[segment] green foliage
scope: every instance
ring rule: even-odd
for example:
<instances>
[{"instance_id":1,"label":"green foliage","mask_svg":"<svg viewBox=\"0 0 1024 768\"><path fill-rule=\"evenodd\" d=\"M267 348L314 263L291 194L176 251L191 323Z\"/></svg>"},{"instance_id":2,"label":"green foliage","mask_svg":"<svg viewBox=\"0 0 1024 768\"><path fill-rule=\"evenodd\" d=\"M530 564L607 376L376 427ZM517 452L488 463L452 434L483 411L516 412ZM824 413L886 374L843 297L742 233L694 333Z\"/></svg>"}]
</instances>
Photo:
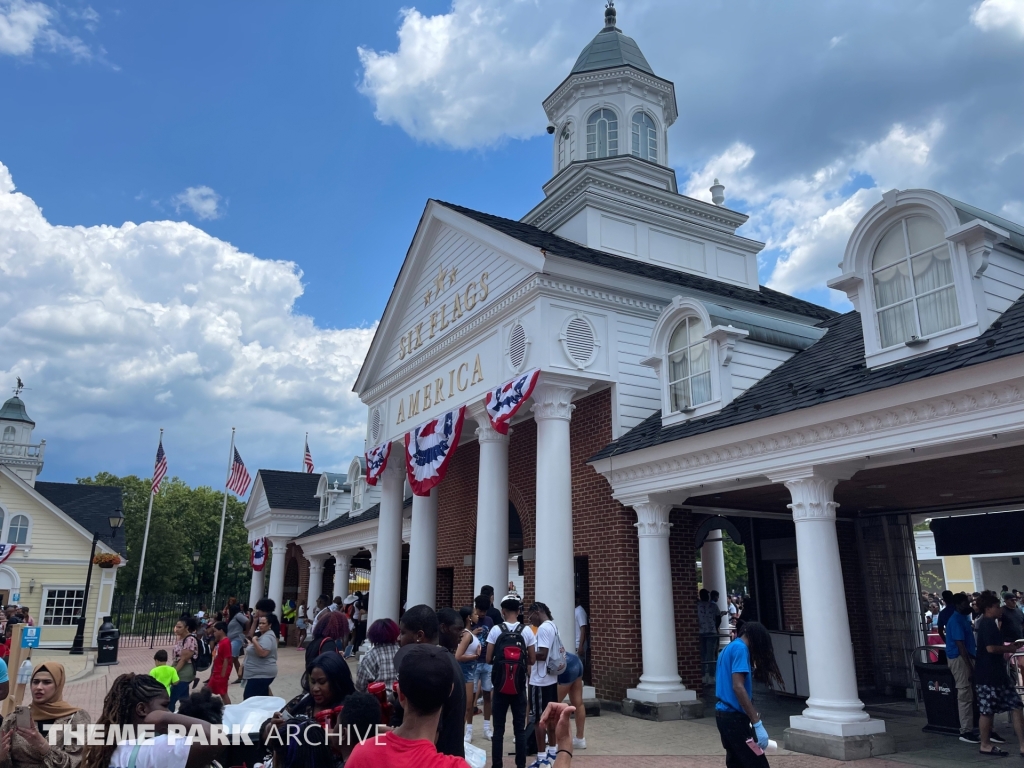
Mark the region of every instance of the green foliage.
<instances>
[{"instance_id":1,"label":"green foliage","mask_svg":"<svg viewBox=\"0 0 1024 768\"><path fill-rule=\"evenodd\" d=\"M208 592L212 590L221 512L224 494L207 486L191 488L178 477L164 480L154 501L142 585L142 594ZM124 525L128 554L127 563L117 575L117 592L134 595L152 481L132 475L120 477L104 472L90 478L79 478L78 483L115 486L122 488ZM247 576L249 551L243 520L245 505L229 493L226 513L218 592L223 595L236 594L244 588ZM195 549L201 553L199 561L194 567L192 556Z\"/></svg>"},{"instance_id":2,"label":"green foliage","mask_svg":"<svg viewBox=\"0 0 1024 768\"><path fill-rule=\"evenodd\" d=\"M922 591L927 592L934 592L938 593L946 589L946 584L942 574L940 565L939 572L929 568L922 567L920 570L920 580Z\"/></svg>"},{"instance_id":3,"label":"green foliage","mask_svg":"<svg viewBox=\"0 0 1024 768\"><path fill-rule=\"evenodd\" d=\"M747 584L748 576L747 557L745 547L735 543L725 535L723 543L727 587L730 593L741 592Z\"/></svg>"}]
</instances>

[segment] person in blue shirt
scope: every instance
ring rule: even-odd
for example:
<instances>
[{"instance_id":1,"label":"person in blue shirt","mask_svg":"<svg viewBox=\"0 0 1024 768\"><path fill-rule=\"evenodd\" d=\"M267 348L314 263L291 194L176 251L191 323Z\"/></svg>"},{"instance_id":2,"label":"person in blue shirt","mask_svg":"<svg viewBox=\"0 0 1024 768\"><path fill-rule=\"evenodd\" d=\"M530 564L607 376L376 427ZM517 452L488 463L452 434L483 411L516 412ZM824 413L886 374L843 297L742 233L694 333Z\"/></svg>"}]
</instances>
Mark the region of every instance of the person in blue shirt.
<instances>
[{"instance_id":1,"label":"person in blue shirt","mask_svg":"<svg viewBox=\"0 0 1024 768\"><path fill-rule=\"evenodd\" d=\"M971 619L971 607L969 599L965 593L959 593L953 597L954 612L949 618L945 626L945 643L947 662L956 684L960 727L960 740L969 743L980 743L980 735L973 729L974 717L974 695L972 683L976 653L976 642Z\"/></svg>"},{"instance_id":2,"label":"person in blue shirt","mask_svg":"<svg viewBox=\"0 0 1024 768\"><path fill-rule=\"evenodd\" d=\"M771 637L764 626L755 621L743 624L739 637L728 645L719 656L716 671L716 723L726 755L726 765L730 768L767 768L769 764L765 754L758 755L747 742L752 738L763 751L768 745L768 734L752 701L752 684L754 679L771 687L784 685L774 655Z\"/></svg>"},{"instance_id":3,"label":"person in blue shirt","mask_svg":"<svg viewBox=\"0 0 1024 768\"><path fill-rule=\"evenodd\" d=\"M944 642L947 633L945 629L949 619L955 611L953 603L954 595L950 590L946 590L941 593L941 598L943 602L944 606L938 613L936 624L937 631Z\"/></svg>"}]
</instances>

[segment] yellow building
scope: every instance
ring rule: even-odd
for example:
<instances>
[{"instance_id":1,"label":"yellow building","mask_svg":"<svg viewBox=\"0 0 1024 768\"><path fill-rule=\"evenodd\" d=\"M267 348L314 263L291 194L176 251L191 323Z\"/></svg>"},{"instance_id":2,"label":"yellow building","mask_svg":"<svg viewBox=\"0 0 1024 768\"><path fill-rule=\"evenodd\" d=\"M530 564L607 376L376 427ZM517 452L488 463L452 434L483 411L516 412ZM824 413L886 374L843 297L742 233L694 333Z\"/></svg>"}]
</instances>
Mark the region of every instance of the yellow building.
<instances>
[{"instance_id":1,"label":"yellow building","mask_svg":"<svg viewBox=\"0 0 1024 768\"><path fill-rule=\"evenodd\" d=\"M70 647L85 603L85 647L95 647L96 631L110 609L118 568L93 567L90 593L86 602L85 583L94 534L98 534L96 553L121 553L123 567L125 547L123 528L112 532L109 522L111 514L120 514L122 499L120 488L36 481L43 467L45 440L33 444L32 433L36 424L28 417L23 401L16 395L0 406L0 542L3 546L0 565L0 602L5 606L16 604L28 609L37 626L42 627L41 646L51 648Z\"/></svg>"}]
</instances>

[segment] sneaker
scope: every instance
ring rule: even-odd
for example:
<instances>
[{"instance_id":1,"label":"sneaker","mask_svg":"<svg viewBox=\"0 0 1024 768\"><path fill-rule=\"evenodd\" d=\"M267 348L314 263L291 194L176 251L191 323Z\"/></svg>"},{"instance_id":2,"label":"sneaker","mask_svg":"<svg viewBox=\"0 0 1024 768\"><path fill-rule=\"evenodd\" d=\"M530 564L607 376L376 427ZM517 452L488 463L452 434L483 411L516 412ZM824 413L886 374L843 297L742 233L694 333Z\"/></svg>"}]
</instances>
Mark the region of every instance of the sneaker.
<instances>
[{"instance_id":1,"label":"sneaker","mask_svg":"<svg viewBox=\"0 0 1024 768\"><path fill-rule=\"evenodd\" d=\"M464 741L469 743L472 739L472 734L473 728L472 724L467 724L465 727Z\"/></svg>"},{"instance_id":2,"label":"sneaker","mask_svg":"<svg viewBox=\"0 0 1024 768\"><path fill-rule=\"evenodd\" d=\"M994 743L1004 744L1007 741L995 731L993 730L990 735L990 741Z\"/></svg>"},{"instance_id":3,"label":"sneaker","mask_svg":"<svg viewBox=\"0 0 1024 768\"><path fill-rule=\"evenodd\" d=\"M546 768L552 764L549 758L545 754L545 756L537 758L534 762L530 764L529 768Z\"/></svg>"},{"instance_id":4,"label":"sneaker","mask_svg":"<svg viewBox=\"0 0 1024 768\"><path fill-rule=\"evenodd\" d=\"M574 749L586 749L587 747L585 738L579 738L573 737L572 742Z\"/></svg>"},{"instance_id":5,"label":"sneaker","mask_svg":"<svg viewBox=\"0 0 1024 768\"><path fill-rule=\"evenodd\" d=\"M490 721L485 721L483 725L483 730L485 738L489 740L493 738L493 730Z\"/></svg>"},{"instance_id":6,"label":"sneaker","mask_svg":"<svg viewBox=\"0 0 1024 768\"><path fill-rule=\"evenodd\" d=\"M959 740L966 743L976 744L980 744L980 734L976 731L965 731L960 733Z\"/></svg>"}]
</instances>

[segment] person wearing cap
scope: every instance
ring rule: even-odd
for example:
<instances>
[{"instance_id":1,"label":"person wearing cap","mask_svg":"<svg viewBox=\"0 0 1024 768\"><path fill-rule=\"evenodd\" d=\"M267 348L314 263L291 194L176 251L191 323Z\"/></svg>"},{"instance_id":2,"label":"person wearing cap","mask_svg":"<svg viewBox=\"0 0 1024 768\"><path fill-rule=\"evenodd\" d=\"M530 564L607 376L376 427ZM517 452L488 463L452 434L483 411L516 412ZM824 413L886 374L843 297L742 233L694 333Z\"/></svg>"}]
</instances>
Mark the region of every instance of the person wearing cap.
<instances>
[{"instance_id":1,"label":"person wearing cap","mask_svg":"<svg viewBox=\"0 0 1024 768\"><path fill-rule=\"evenodd\" d=\"M1024 615L1017 603L1016 597L1010 591L1003 591L1002 595L1003 603L1001 622L1000 628L1004 641L1011 643L1024 637Z\"/></svg>"},{"instance_id":2,"label":"person wearing cap","mask_svg":"<svg viewBox=\"0 0 1024 768\"><path fill-rule=\"evenodd\" d=\"M502 764L503 742L508 711L511 709L512 715L516 768L525 768L527 744L526 733L527 695L525 690L518 695L504 694L495 689L492 694L492 768L500 768ZM494 646L503 631L516 631L521 627L522 638L527 649L527 665L532 667L536 663L535 646L535 637L531 628L519 623L518 618L521 608L521 602L518 595L510 594L504 597L500 604L504 620L492 628L487 636L486 663L494 665Z\"/></svg>"},{"instance_id":3,"label":"person wearing cap","mask_svg":"<svg viewBox=\"0 0 1024 768\"><path fill-rule=\"evenodd\" d=\"M434 745L443 707L456 684L450 659L451 654L439 646L430 644L415 644L405 649L398 671L398 696L404 715L402 723L393 730L376 738L366 740L354 748L346 764L347 768L377 768L382 765L391 768L467 768L464 758L440 753Z\"/></svg>"}]
</instances>

